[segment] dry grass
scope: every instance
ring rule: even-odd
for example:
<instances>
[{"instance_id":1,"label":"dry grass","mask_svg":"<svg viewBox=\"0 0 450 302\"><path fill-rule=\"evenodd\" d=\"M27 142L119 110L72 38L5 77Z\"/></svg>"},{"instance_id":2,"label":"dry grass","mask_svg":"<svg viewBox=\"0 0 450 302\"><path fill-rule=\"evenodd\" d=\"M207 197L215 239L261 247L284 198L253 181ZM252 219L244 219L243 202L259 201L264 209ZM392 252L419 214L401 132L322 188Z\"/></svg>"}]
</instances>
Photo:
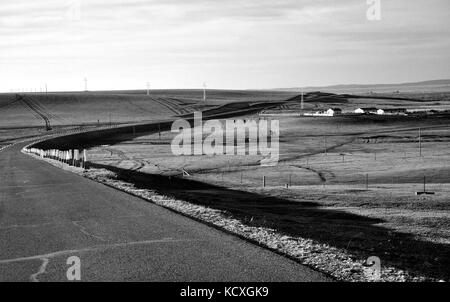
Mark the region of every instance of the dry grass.
<instances>
[{"instance_id":1,"label":"dry grass","mask_svg":"<svg viewBox=\"0 0 450 302\"><path fill-rule=\"evenodd\" d=\"M424 276L448 279L450 275L447 254L450 241L450 218L448 200L450 189L448 184L449 168L446 164L450 158L448 137L450 133L446 119L409 120L373 122L320 119L286 118L281 121L281 147L282 160L277 167L261 167L258 162L261 157L239 156L192 156L176 157L171 155L170 148L171 134L166 132L161 138L154 134L138 138L119 145L98 147L90 151L90 158L101 167L114 166L126 176L126 171L145 175L180 176L182 169L190 173L189 179L206 185L200 188L185 186L177 187L149 184L146 188L152 188L163 194L197 205L201 205L227 212L247 226L266 227L286 236L297 238L311 239L326 246L345 250L360 260L373 255L379 256L389 267L396 267L409 272L410 276ZM434 196L417 197L413 194L422 188L423 175L428 175L428 189L437 192ZM422 127L423 157L418 156L417 127ZM365 191L365 174L369 174L369 190ZM266 176L267 188L262 188L262 175ZM136 183L134 177L128 176L124 180ZM325 156L323 137L327 138ZM290 189L283 188L286 183L293 185Z\"/></svg>"},{"instance_id":2,"label":"dry grass","mask_svg":"<svg viewBox=\"0 0 450 302\"><path fill-rule=\"evenodd\" d=\"M202 99L204 92L195 90L157 90L151 92L151 96L147 96L145 91L88 92L37 94L26 94L26 96L38 102L51 117L51 125L62 125L101 124L115 123L138 122L156 120L200 110L212 108L232 102L260 102L285 100L295 94L287 92L237 91L228 91L216 90L208 92L208 100L205 104ZM20 102L12 103L15 99L15 94L0 94L0 128L32 126L42 126L43 122L24 106Z\"/></svg>"}]
</instances>

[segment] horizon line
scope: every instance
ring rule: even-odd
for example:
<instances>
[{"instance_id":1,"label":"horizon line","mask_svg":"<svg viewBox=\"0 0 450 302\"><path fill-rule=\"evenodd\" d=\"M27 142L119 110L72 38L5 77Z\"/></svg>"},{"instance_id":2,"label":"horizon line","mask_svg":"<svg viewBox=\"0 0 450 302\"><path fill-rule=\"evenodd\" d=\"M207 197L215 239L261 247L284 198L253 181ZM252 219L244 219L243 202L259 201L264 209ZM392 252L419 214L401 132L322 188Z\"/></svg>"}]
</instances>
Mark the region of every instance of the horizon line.
<instances>
[{"instance_id":1,"label":"horizon line","mask_svg":"<svg viewBox=\"0 0 450 302\"><path fill-rule=\"evenodd\" d=\"M432 82L437 82L448 81L447 85L450 85L450 77L448 78L441 78L429 80L425 80L406 82L382 83L351 83L329 84L319 85L297 86L283 87L261 88L208 88L209 91L219 91L223 90L232 91L279 91L297 89L302 90L302 89L325 88L345 87L358 86L358 87L365 86L393 86L397 85L401 86L403 85L432 84ZM48 90L47 93L82 93L99 92L142 91L147 91L147 88L131 88L127 89L109 89L79 90ZM19 94L23 93L28 94L45 94L45 91L2 91L0 94ZM198 88L158 88L150 89L150 91L186 90L204 90L200 87Z\"/></svg>"}]
</instances>

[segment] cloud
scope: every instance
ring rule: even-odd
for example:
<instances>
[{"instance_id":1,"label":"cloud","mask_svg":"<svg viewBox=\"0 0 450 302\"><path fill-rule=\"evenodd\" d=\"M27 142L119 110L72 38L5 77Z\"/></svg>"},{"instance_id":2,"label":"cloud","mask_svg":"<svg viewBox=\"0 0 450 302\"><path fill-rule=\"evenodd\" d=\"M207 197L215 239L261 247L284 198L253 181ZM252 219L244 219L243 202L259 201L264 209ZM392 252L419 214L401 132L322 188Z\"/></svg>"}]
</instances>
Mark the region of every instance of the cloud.
<instances>
[{"instance_id":1,"label":"cloud","mask_svg":"<svg viewBox=\"0 0 450 302\"><path fill-rule=\"evenodd\" d=\"M158 84L158 75L171 71L170 83L159 82L163 87L193 86L209 77L216 79L216 85L226 87L242 87L243 83L267 87L284 86L304 81L321 82L320 74L330 74L328 64L341 70L336 80L355 82L351 74L365 74L361 69L353 72L347 66L357 69L376 55L380 67L397 68L408 77L412 72L399 63L403 57L413 60L418 64L427 64L428 69L436 68L436 77L443 76L442 65L449 63L449 0L410 0L382 1L382 19L379 23L366 21L366 0L229 0L225 1L209 0L81 0L16 0L0 6L0 68L12 74L11 79L34 81L40 80L25 76L26 66L34 65L37 70L41 69L44 77L53 78L65 73L75 78L91 72L102 75L106 84L113 68L117 77L127 74L137 78L155 77ZM271 83L269 74L286 74L286 83ZM383 75L379 73L366 73L364 80L370 82ZM47 67L49 60L55 64L50 71ZM277 75L274 79L281 81L282 76ZM428 66L433 56L432 66ZM13 87L21 87L18 82Z\"/></svg>"}]
</instances>

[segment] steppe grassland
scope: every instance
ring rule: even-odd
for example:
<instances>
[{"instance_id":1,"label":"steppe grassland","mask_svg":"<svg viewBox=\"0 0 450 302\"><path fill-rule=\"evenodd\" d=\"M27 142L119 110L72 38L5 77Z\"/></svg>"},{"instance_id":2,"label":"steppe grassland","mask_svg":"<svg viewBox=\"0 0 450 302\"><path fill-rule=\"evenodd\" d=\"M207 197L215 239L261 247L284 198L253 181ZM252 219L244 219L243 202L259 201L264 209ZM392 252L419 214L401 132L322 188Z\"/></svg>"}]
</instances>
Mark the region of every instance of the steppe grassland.
<instances>
[{"instance_id":1,"label":"steppe grassland","mask_svg":"<svg viewBox=\"0 0 450 302\"><path fill-rule=\"evenodd\" d=\"M339 238L332 234L334 222L328 221L330 228L325 227L326 219L311 220L302 216L293 208L280 210L278 204L257 206L258 201L241 200L235 191L246 191L262 196L273 196L296 202L300 205L311 202L325 210L338 210L370 219L379 219L377 226L396 232L410 235L421 240L442 244L450 244L450 210L448 202L450 187L448 183L450 175L450 130L448 117L444 117L420 119L389 117L380 118L362 117L312 118L280 117L280 163L273 167L262 167L259 163L261 156L218 155L214 156L174 156L171 152L170 144L175 134L168 132L147 135L113 146L103 146L90 151L91 159L95 162L150 174L181 176L185 171L189 174L188 178L204 183L230 189L212 199L197 201L212 207L233 211L238 207L245 217L260 217L250 220L284 231L292 229L292 221L309 220L308 231L314 226L321 232L321 237L332 237L336 245L359 249L374 249L368 242L382 239L369 231L365 232L365 240L351 240L361 233L359 222L342 220L347 226L345 230L340 230ZM423 190L423 176L427 181L427 190L437 194L428 196L416 196L414 192ZM419 150L419 127L421 131L422 157ZM404 254L420 253L404 249ZM247 115L246 119L260 117ZM185 197L192 196L188 189ZM267 186L263 188L263 175Z\"/></svg>"}]
</instances>

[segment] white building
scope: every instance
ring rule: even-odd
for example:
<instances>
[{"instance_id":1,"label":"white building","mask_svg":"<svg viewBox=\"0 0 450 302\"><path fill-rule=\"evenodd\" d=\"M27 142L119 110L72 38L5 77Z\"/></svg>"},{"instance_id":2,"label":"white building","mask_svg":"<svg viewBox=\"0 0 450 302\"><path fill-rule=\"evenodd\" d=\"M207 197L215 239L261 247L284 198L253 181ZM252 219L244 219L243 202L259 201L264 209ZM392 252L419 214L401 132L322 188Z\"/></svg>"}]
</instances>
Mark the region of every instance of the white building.
<instances>
[{"instance_id":1,"label":"white building","mask_svg":"<svg viewBox=\"0 0 450 302\"><path fill-rule=\"evenodd\" d=\"M342 110L338 108L329 108L331 109L314 112L306 113L303 115L308 116L334 116L342 114Z\"/></svg>"},{"instance_id":2,"label":"white building","mask_svg":"<svg viewBox=\"0 0 450 302\"><path fill-rule=\"evenodd\" d=\"M407 110L404 108L392 108L388 109L378 109L377 112L378 115L405 115L407 114Z\"/></svg>"},{"instance_id":3,"label":"white building","mask_svg":"<svg viewBox=\"0 0 450 302\"><path fill-rule=\"evenodd\" d=\"M354 111L354 113L359 114L377 114L378 110L378 109L373 107L369 107L367 108L359 108Z\"/></svg>"}]
</instances>

